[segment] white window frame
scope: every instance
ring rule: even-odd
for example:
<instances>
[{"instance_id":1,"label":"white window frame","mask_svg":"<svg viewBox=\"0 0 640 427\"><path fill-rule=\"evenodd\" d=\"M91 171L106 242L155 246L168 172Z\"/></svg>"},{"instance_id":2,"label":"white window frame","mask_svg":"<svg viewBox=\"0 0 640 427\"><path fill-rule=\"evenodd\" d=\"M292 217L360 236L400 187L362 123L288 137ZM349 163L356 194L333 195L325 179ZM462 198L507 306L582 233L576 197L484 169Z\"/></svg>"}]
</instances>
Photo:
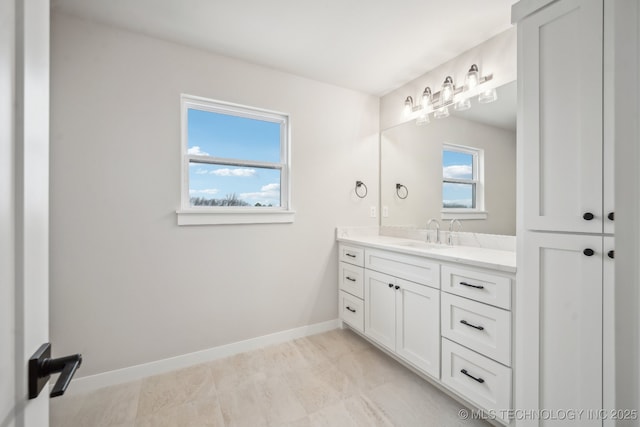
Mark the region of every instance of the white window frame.
<instances>
[{"instance_id":1,"label":"white window frame","mask_svg":"<svg viewBox=\"0 0 640 427\"><path fill-rule=\"evenodd\" d=\"M443 220L458 219L472 220L477 219L486 219L489 213L485 210L484 165L484 150L478 148L452 144L444 143L442 149L442 154L446 151L452 151L472 155L473 169L473 179L464 179L446 178L442 174L442 183L452 183L475 184L475 208L441 208L441 216ZM443 195L441 192L441 204L443 201ZM444 164L441 160L441 168Z\"/></svg>"},{"instance_id":2,"label":"white window frame","mask_svg":"<svg viewBox=\"0 0 640 427\"><path fill-rule=\"evenodd\" d=\"M181 94L181 208L177 211L178 225L256 224L265 223L292 223L295 218L295 211L291 210L290 151L290 119L289 114L185 94ZM188 109L194 109L272 122L280 124L280 162L264 162L239 159L221 158L213 156L188 154ZM191 206L189 190L189 166L190 160L208 164L275 169L280 171L280 207L263 207L245 206L231 207L209 206Z\"/></svg>"}]
</instances>

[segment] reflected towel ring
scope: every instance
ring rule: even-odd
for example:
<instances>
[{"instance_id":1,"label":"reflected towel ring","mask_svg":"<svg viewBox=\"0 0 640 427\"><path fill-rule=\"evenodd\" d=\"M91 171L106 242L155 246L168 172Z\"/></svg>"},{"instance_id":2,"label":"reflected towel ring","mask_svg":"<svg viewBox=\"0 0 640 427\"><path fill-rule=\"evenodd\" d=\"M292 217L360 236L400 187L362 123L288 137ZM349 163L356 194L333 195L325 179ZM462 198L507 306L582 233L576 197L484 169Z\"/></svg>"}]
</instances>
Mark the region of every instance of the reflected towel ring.
<instances>
[{"instance_id":1,"label":"reflected towel ring","mask_svg":"<svg viewBox=\"0 0 640 427\"><path fill-rule=\"evenodd\" d=\"M368 189L366 185L361 181L356 181L355 192L356 195L360 198L364 198L366 197L368 193ZM358 190L360 187L364 187L364 194L361 195L358 191Z\"/></svg>"},{"instance_id":2,"label":"reflected towel ring","mask_svg":"<svg viewBox=\"0 0 640 427\"><path fill-rule=\"evenodd\" d=\"M398 198L402 199L406 199L408 196L408 190L406 186L399 183L397 183L396 186L396 191ZM404 189L404 191L401 190ZM404 193L404 195L401 194Z\"/></svg>"}]
</instances>

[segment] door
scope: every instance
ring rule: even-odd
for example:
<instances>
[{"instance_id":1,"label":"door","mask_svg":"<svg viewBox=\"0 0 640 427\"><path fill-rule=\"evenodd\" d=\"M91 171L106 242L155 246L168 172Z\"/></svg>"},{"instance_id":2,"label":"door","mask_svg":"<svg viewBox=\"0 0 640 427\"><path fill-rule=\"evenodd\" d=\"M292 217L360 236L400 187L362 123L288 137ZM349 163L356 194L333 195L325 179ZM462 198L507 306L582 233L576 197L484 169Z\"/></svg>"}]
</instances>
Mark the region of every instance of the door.
<instances>
[{"instance_id":1,"label":"door","mask_svg":"<svg viewBox=\"0 0 640 427\"><path fill-rule=\"evenodd\" d=\"M0 425L10 427L48 426L49 395L44 393L32 400L27 399L27 361L40 345L48 341L48 248L49 84L49 0L16 1L12 0L0 0L0 99L0 379Z\"/></svg>"},{"instance_id":2,"label":"door","mask_svg":"<svg viewBox=\"0 0 640 427\"><path fill-rule=\"evenodd\" d=\"M525 228L529 230L602 233L604 220L603 205L603 106L603 0L559 0L518 22L519 44L518 78L521 82L520 105L523 119L520 123L523 154L523 211Z\"/></svg>"},{"instance_id":3,"label":"door","mask_svg":"<svg viewBox=\"0 0 640 427\"><path fill-rule=\"evenodd\" d=\"M555 411L568 408L598 411L603 405L603 306L603 240L602 236L559 234L527 232L525 236L524 262L523 267L528 282L517 291L525 304L518 304L521 326L518 331L519 338L527 341L526 348L540 350L527 352L519 360L523 361L520 378L526 385L526 391L518 402L518 407ZM573 425L567 421L566 425L593 426L602 424L602 420L577 419Z\"/></svg>"},{"instance_id":4,"label":"door","mask_svg":"<svg viewBox=\"0 0 640 427\"><path fill-rule=\"evenodd\" d=\"M440 327L439 320L440 290L400 279L396 279L396 284L400 287L396 292L396 352L414 365L436 378L440 378Z\"/></svg>"},{"instance_id":5,"label":"door","mask_svg":"<svg viewBox=\"0 0 640 427\"><path fill-rule=\"evenodd\" d=\"M365 269L365 334L390 350L395 351L396 315L395 295L396 293L395 285L396 278L385 274Z\"/></svg>"}]
</instances>

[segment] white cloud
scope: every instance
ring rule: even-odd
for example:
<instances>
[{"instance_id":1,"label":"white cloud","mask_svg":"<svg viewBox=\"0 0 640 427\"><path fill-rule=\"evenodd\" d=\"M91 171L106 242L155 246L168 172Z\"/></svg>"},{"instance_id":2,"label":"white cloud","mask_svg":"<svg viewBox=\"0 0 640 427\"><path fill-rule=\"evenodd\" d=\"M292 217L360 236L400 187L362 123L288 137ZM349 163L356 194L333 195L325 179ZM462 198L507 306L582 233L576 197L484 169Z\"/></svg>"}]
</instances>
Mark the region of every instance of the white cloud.
<instances>
[{"instance_id":1,"label":"white cloud","mask_svg":"<svg viewBox=\"0 0 640 427\"><path fill-rule=\"evenodd\" d=\"M209 153L202 151L200 147L198 146L194 146L190 148L188 148L188 154L193 155L198 155L209 156Z\"/></svg>"},{"instance_id":2,"label":"white cloud","mask_svg":"<svg viewBox=\"0 0 640 427\"><path fill-rule=\"evenodd\" d=\"M276 183L271 183L266 185L261 188L261 191L272 191L279 190L280 188L280 184Z\"/></svg>"},{"instance_id":3,"label":"white cloud","mask_svg":"<svg viewBox=\"0 0 640 427\"><path fill-rule=\"evenodd\" d=\"M443 178L464 179L471 179L473 175L472 165L452 165L443 167Z\"/></svg>"},{"instance_id":4,"label":"white cloud","mask_svg":"<svg viewBox=\"0 0 640 427\"><path fill-rule=\"evenodd\" d=\"M224 176L245 177L250 177L255 176L257 170L253 169L239 168L233 169L225 168L223 169L219 169L208 172L218 176Z\"/></svg>"},{"instance_id":5,"label":"white cloud","mask_svg":"<svg viewBox=\"0 0 640 427\"><path fill-rule=\"evenodd\" d=\"M205 169L199 169L194 172L197 174L206 174L209 172ZM193 163L190 165L194 165Z\"/></svg>"},{"instance_id":6,"label":"white cloud","mask_svg":"<svg viewBox=\"0 0 640 427\"><path fill-rule=\"evenodd\" d=\"M190 189L189 192L191 194L199 194L214 195L218 193L220 191L217 189L204 189L200 190Z\"/></svg>"},{"instance_id":7,"label":"white cloud","mask_svg":"<svg viewBox=\"0 0 640 427\"><path fill-rule=\"evenodd\" d=\"M280 184L276 183L271 183L261 187L261 191L257 192L249 192L240 194L240 198L245 199L274 199L279 200L280 192Z\"/></svg>"}]
</instances>

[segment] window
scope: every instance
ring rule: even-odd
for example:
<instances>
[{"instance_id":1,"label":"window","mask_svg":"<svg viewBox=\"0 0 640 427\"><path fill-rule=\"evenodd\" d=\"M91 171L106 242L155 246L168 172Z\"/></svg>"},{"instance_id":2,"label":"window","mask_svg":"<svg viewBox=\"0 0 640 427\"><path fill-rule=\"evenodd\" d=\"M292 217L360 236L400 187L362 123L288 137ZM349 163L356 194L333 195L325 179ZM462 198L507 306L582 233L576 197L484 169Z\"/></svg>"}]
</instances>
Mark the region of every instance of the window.
<instances>
[{"instance_id":1,"label":"window","mask_svg":"<svg viewBox=\"0 0 640 427\"><path fill-rule=\"evenodd\" d=\"M452 145L444 145L442 156L442 207L443 219L459 218L464 219L483 219L487 216L484 210L484 193L482 168L484 155L482 150L474 148Z\"/></svg>"},{"instance_id":2,"label":"window","mask_svg":"<svg viewBox=\"0 0 640 427\"><path fill-rule=\"evenodd\" d=\"M186 95L181 95L182 125L182 205L178 215L179 225L293 222L293 213L290 208L289 185L289 117L284 114Z\"/></svg>"}]
</instances>

